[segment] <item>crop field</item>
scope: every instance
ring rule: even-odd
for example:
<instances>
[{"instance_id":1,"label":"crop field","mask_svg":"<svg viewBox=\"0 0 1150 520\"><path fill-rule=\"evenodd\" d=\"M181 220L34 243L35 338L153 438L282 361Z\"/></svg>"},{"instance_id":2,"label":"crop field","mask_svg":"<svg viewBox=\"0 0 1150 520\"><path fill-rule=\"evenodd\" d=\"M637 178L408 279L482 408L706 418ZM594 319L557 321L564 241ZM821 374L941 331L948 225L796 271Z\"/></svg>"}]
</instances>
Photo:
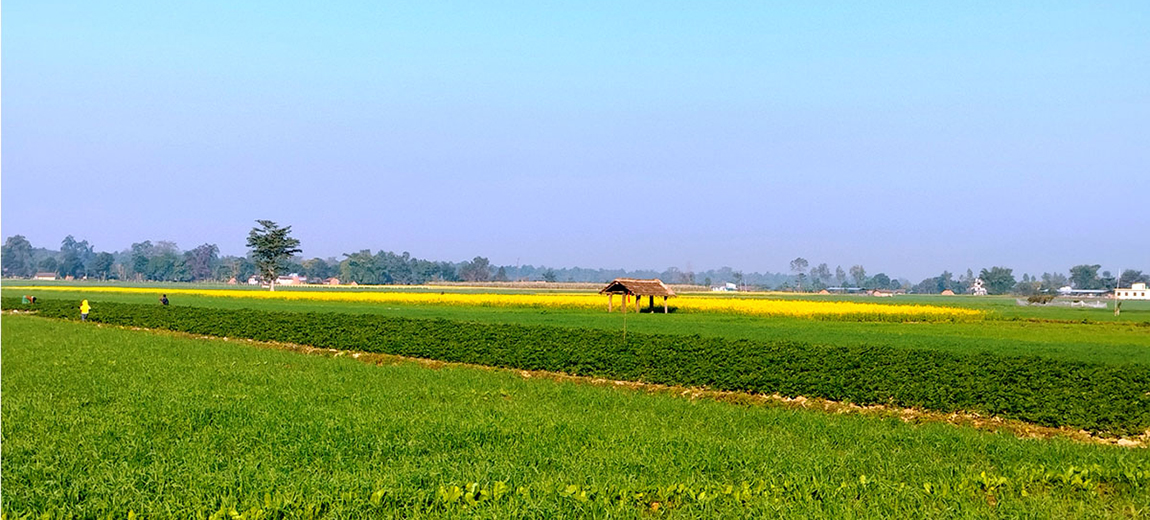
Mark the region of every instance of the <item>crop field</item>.
<instances>
[{"instance_id":1,"label":"crop field","mask_svg":"<svg viewBox=\"0 0 1150 520\"><path fill-rule=\"evenodd\" d=\"M245 290L172 288L167 291L175 296L193 296L288 301L352 302L382 304L549 309L603 309L605 297L592 293L535 294L531 293L507 294L444 292L321 291L303 290L274 292ZM978 319L984 317L981 311L956 307L944 307L933 305L911 305L899 306L843 301L784 300L752 298L725 298L686 296L675 299L676 312L719 313L749 316L783 317L849 321L954 321ZM155 289L148 288L100 286L88 288L87 292L95 294L155 294ZM40 287L41 292L70 291L69 287Z\"/></svg>"},{"instance_id":2,"label":"crop field","mask_svg":"<svg viewBox=\"0 0 1150 520\"><path fill-rule=\"evenodd\" d=\"M3 513L58 513L62 516L225 517L232 512L245 518L383 516L431 517L592 516L646 517L871 516L949 517L970 516L1140 517L1150 514L1150 329L1137 305L1116 320L1108 309L1090 309L1069 319L1022 306L1013 315L996 310L996 301L961 297L900 303L702 295L678 299L677 313L606 313L606 297L571 293L439 291L210 290L184 287L3 286ZM761 405L752 395L831 400L889 412L849 414ZM990 419L982 430L948 423L947 416ZM292 344L319 347L326 357L284 350ZM78 323L81 298L93 304L88 323ZM729 399L690 398L702 391L722 391ZM1046 431L1041 438L1019 438L1028 426ZM28 293L39 296L35 307L19 301ZM172 306L158 305L159 293L168 293ZM688 308L683 301L722 302Z\"/></svg>"},{"instance_id":3,"label":"crop field","mask_svg":"<svg viewBox=\"0 0 1150 520\"><path fill-rule=\"evenodd\" d=\"M1123 313L1121 321L1105 321L1114 314L1106 309L1074 309L1078 320L1062 320L1044 316L1045 310L1066 311L1070 309L1033 309L1027 318L1005 318L982 298L964 297L927 299L927 303L949 302L954 306L983 305L984 319L908 323L884 321L829 321L770 316L749 317L726 313L672 313L671 317L660 314L606 313L605 297L598 297L599 306L591 309L443 305L280 297L297 291L276 290L277 297L250 298L205 296L198 294L176 294L168 286L127 291L95 292L90 287L56 286L49 292L40 287L4 286L3 297L18 298L24 294L75 302L86 300L154 305L162 292L168 294L174 306L189 306L225 309L254 309L293 312L321 312L383 315L408 318L619 330L653 334L696 335L765 341L784 340L844 346L879 345L898 348L923 349L963 354L1023 355L1063 360L1117 364L1150 363L1150 313L1133 306L1132 311Z\"/></svg>"},{"instance_id":4,"label":"crop field","mask_svg":"<svg viewBox=\"0 0 1150 520\"><path fill-rule=\"evenodd\" d=\"M4 316L3 508L10 519L29 513L64 516L209 517L277 518L392 516L504 518L518 516L714 517L718 516L921 517L989 516L1138 517L1150 510L1150 452L1053 439L1030 440L938 423L911 424L895 419L687 399L669 394L524 377L516 372L398 362L374 366L343 357L308 356L232 341L210 340L13 315Z\"/></svg>"}]
</instances>

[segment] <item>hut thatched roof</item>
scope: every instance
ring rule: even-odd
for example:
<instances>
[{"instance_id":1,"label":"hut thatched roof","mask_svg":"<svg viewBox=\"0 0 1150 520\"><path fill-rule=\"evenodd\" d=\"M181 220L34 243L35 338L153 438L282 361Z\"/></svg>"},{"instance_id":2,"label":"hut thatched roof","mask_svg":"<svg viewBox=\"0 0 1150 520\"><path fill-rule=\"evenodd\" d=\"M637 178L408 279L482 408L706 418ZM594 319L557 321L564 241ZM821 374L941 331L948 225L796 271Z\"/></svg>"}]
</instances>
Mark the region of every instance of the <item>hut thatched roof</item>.
<instances>
[{"instance_id":1,"label":"hut thatched roof","mask_svg":"<svg viewBox=\"0 0 1150 520\"><path fill-rule=\"evenodd\" d=\"M616 294L627 293L642 296L661 296L668 297L675 296L675 293L659 279L641 279L617 278L611 282L598 293L603 294Z\"/></svg>"}]
</instances>

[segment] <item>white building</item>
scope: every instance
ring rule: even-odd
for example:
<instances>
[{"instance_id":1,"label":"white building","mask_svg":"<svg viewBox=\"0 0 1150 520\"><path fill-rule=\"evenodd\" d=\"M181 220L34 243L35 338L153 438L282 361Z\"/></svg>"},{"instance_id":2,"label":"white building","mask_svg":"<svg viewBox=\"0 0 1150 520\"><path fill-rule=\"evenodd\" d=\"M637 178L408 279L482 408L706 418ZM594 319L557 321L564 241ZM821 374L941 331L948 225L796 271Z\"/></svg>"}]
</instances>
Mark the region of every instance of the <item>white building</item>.
<instances>
[{"instance_id":1,"label":"white building","mask_svg":"<svg viewBox=\"0 0 1150 520\"><path fill-rule=\"evenodd\" d=\"M1150 300L1150 289L1147 289L1147 283L1133 283L1131 287L1126 289L1121 288L1115 289L1115 298L1122 300Z\"/></svg>"}]
</instances>

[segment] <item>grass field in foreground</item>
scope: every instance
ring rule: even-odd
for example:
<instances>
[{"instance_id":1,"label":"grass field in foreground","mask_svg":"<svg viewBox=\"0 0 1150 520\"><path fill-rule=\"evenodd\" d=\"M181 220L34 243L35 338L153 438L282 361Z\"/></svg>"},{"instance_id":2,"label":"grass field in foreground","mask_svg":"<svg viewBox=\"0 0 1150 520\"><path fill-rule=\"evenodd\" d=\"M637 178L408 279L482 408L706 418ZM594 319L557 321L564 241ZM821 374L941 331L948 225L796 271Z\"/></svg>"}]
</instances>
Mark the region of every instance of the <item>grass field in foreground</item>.
<instances>
[{"instance_id":1,"label":"grass field in foreground","mask_svg":"<svg viewBox=\"0 0 1150 520\"><path fill-rule=\"evenodd\" d=\"M512 372L452 367L433 370L411 363L374 367L346 358L313 357L218 340L205 340L8 315L3 318L3 508L6 513L60 511L85 516L133 511L146 517L205 517L222 508L304 518L310 506L323 517L380 516L554 517L595 516L647 517L654 504L669 517L768 516L772 515L907 517L936 516L1136 517L1150 513L1150 452L1053 440L1025 440L937 423L914 425L895 420L684 399L670 395L524 378ZM465 496L474 481L480 502L469 506Z\"/></svg>"},{"instance_id":2,"label":"grass field in foreground","mask_svg":"<svg viewBox=\"0 0 1150 520\"><path fill-rule=\"evenodd\" d=\"M1108 323L1055 323L1000 320L991 320L969 323L870 323L818 321L789 318L748 317L717 314L627 314L579 310L548 310L482 307L452 307L428 305L385 305L368 303L259 300L181 296L172 299L174 306L185 305L231 309L242 308L298 312L303 311L369 313L412 318L442 318L454 320L596 328L606 330L622 330L625 318L628 330L642 333L687 334L758 340L788 340L845 346L864 345L886 345L903 348L930 349L956 353L984 353L1004 355L1035 355L1054 359L1119 364L1137 363L1150 365L1150 327L1134 322ZM155 304L161 289L154 294L87 293L78 287L75 291L42 293L43 298L101 301ZM19 297L20 291L4 288L3 297Z\"/></svg>"}]
</instances>

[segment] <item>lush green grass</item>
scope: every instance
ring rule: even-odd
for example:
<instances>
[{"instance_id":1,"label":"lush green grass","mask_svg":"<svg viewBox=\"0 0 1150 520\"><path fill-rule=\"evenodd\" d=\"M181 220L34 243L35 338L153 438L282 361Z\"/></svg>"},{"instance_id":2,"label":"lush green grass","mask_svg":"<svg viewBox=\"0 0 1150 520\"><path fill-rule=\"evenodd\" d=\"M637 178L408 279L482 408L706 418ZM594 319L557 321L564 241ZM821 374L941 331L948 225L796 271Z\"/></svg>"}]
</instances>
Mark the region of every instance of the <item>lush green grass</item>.
<instances>
[{"instance_id":1,"label":"lush green grass","mask_svg":"<svg viewBox=\"0 0 1150 520\"><path fill-rule=\"evenodd\" d=\"M345 358L312 357L217 340L200 340L8 315L3 320L3 510L8 513L58 511L85 516L132 511L158 517L204 517L223 506L243 511L254 507L302 518L308 505L322 509L322 516L423 516L538 517L602 516L643 517L655 500L671 516L959 517L963 516L1136 517L1150 513L1150 451L1077 444L1063 440L1024 440L936 423L913 425L896 420L688 400L670 395L523 378L514 373L466 368L429 369L411 363L376 367ZM472 482L490 490L503 481L510 492L466 510L461 496L446 504L438 492ZM723 493L730 484L737 493L744 481L753 485L741 500ZM703 489L719 493L715 500L689 495ZM621 503L603 501L626 490Z\"/></svg>"},{"instance_id":2,"label":"lush green grass","mask_svg":"<svg viewBox=\"0 0 1150 520\"><path fill-rule=\"evenodd\" d=\"M992 320L968 323L922 323L834 322L787 318L769 318L698 313L650 314L623 314L577 310L549 310L482 307L460 307L343 302L291 301L180 296L173 299L173 304L232 309L247 308L270 310L369 313L412 318L442 318L456 320L621 330L626 319L626 329L637 332L680 335L687 334L767 341L786 340L845 346L878 345L918 349L931 349L954 353L985 353L1003 355L1030 355L1062 360L1124 364L1133 363L1150 364L1150 327L1140 322L1096 323L1053 323L1017 320ZM44 291L42 298L155 304L161 288L156 295ZM4 288L3 297L19 297L19 291Z\"/></svg>"}]
</instances>

